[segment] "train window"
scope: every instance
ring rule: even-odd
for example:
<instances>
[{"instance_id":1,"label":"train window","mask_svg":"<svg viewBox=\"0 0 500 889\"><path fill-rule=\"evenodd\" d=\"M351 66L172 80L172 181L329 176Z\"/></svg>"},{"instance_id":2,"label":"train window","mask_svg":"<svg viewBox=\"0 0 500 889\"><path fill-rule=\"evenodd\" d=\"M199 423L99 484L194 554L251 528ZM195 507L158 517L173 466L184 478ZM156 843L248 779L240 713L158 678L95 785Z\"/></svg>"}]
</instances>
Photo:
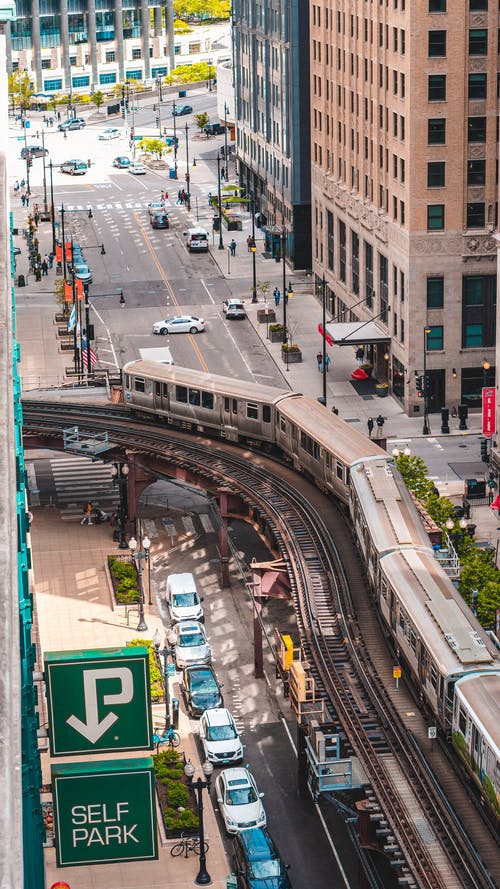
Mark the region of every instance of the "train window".
<instances>
[{"instance_id":1,"label":"train window","mask_svg":"<svg viewBox=\"0 0 500 889\"><path fill-rule=\"evenodd\" d=\"M399 623L400 627L403 631L404 633L405 623L405 614L404 609L400 607L399 616Z\"/></svg>"},{"instance_id":2,"label":"train window","mask_svg":"<svg viewBox=\"0 0 500 889\"><path fill-rule=\"evenodd\" d=\"M435 666L432 662L431 664L430 673L430 679L431 683L435 690L436 688L437 690L437 671Z\"/></svg>"},{"instance_id":3,"label":"train window","mask_svg":"<svg viewBox=\"0 0 500 889\"><path fill-rule=\"evenodd\" d=\"M327 469L331 469L331 456L329 452L326 452L326 456L325 460Z\"/></svg>"},{"instance_id":4,"label":"train window","mask_svg":"<svg viewBox=\"0 0 500 889\"><path fill-rule=\"evenodd\" d=\"M381 589L381 593L384 599L388 598L387 597L388 588L387 587L387 583L385 579L382 579L380 589Z\"/></svg>"},{"instance_id":5,"label":"train window","mask_svg":"<svg viewBox=\"0 0 500 889\"><path fill-rule=\"evenodd\" d=\"M199 406L201 402L200 390L189 388L189 403L195 406Z\"/></svg>"},{"instance_id":6,"label":"train window","mask_svg":"<svg viewBox=\"0 0 500 889\"><path fill-rule=\"evenodd\" d=\"M163 398L167 398L168 396L168 385L165 383L163 383L162 386L162 394Z\"/></svg>"},{"instance_id":7,"label":"train window","mask_svg":"<svg viewBox=\"0 0 500 889\"><path fill-rule=\"evenodd\" d=\"M349 468L346 468L346 476L345 481L346 485L349 485L350 483L350 472Z\"/></svg>"},{"instance_id":8,"label":"train window","mask_svg":"<svg viewBox=\"0 0 500 889\"><path fill-rule=\"evenodd\" d=\"M466 726L467 724L466 715L460 706L459 713L459 717L458 722L459 728L462 733L465 738L466 736Z\"/></svg>"},{"instance_id":9,"label":"train window","mask_svg":"<svg viewBox=\"0 0 500 889\"><path fill-rule=\"evenodd\" d=\"M281 415L279 418L280 427L280 431L285 434L286 434L286 421Z\"/></svg>"},{"instance_id":10,"label":"train window","mask_svg":"<svg viewBox=\"0 0 500 889\"><path fill-rule=\"evenodd\" d=\"M232 412L233 414L237 414L238 410L238 404L236 399L232 399Z\"/></svg>"},{"instance_id":11,"label":"train window","mask_svg":"<svg viewBox=\"0 0 500 889\"><path fill-rule=\"evenodd\" d=\"M145 392L145 383L143 378L139 378L137 376L134 380L134 387L135 391L140 392Z\"/></svg>"},{"instance_id":12,"label":"train window","mask_svg":"<svg viewBox=\"0 0 500 889\"><path fill-rule=\"evenodd\" d=\"M186 404L188 403L188 391L187 387L183 386L176 385L175 390L175 401Z\"/></svg>"},{"instance_id":13,"label":"train window","mask_svg":"<svg viewBox=\"0 0 500 889\"><path fill-rule=\"evenodd\" d=\"M409 635L409 639L410 645L413 651L416 652L417 637L416 634L413 629L410 629Z\"/></svg>"},{"instance_id":14,"label":"train window","mask_svg":"<svg viewBox=\"0 0 500 889\"><path fill-rule=\"evenodd\" d=\"M213 393L209 392L202 391L201 395L202 399L201 405L204 409L213 410L214 404L214 397Z\"/></svg>"},{"instance_id":15,"label":"train window","mask_svg":"<svg viewBox=\"0 0 500 889\"><path fill-rule=\"evenodd\" d=\"M159 382L155 382L155 394L156 396L160 396L161 394L161 385Z\"/></svg>"},{"instance_id":16,"label":"train window","mask_svg":"<svg viewBox=\"0 0 500 889\"><path fill-rule=\"evenodd\" d=\"M258 405L254 403L247 403L247 418L249 419L253 419L258 420Z\"/></svg>"},{"instance_id":17,"label":"train window","mask_svg":"<svg viewBox=\"0 0 500 889\"><path fill-rule=\"evenodd\" d=\"M266 423L270 423L271 421L271 409L269 405L263 405L262 416L262 420Z\"/></svg>"},{"instance_id":18,"label":"train window","mask_svg":"<svg viewBox=\"0 0 500 889\"><path fill-rule=\"evenodd\" d=\"M344 469L343 464L337 461L336 464L336 474L338 479L343 480L344 474Z\"/></svg>"},{"instance_id":19,"label":"train window","mask_svg":"<svg viewBox=\"0 0 500 889\"><path fill-rule=\"evenodd\" d=\"M125 374L125 386L126 388L130 388L130 378L129 374Z\"/></svg>"},{"instance_id":20,"label":"train window","mask_svg":"<svg viewBox=\"0 0 500 889\"><path fill-rule=\"evenodd\" d=\"M224 400L224 410L225 412L229 412L230 408L230 399L227 397L225 397Z\"/></svg>"}]
</instances>

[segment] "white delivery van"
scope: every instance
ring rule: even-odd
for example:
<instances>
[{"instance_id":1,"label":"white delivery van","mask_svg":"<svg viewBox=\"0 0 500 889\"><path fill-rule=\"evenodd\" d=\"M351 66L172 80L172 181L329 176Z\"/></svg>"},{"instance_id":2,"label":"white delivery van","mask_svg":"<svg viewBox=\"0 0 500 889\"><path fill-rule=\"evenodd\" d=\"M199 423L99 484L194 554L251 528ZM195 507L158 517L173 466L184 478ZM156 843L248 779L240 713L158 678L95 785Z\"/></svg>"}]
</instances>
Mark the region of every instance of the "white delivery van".
<instances>
[{"instance_id":1,"label":"white delivery van","mask_svg":"<svg viewBox=\"0 0 500 889\"><path fill-rule=\"evenodd\" d=\"M202 599L199 597L194 579L192 573L170 574L167 579L166 590L166 599L170 617L172 624L182 620L203 620L203 609L201 603Z\"/></svg>"},{"instance_id":2,"label":"white delivery van","mask_svg":"<svg viewBox=\"0 0 500 889\"><path fill-rule=\"evenodd\" d=\"M190 252L208 252L208 232L202 228L197 227L189 229L187 235L187 245Z\"/></svg>"}]
</instances>

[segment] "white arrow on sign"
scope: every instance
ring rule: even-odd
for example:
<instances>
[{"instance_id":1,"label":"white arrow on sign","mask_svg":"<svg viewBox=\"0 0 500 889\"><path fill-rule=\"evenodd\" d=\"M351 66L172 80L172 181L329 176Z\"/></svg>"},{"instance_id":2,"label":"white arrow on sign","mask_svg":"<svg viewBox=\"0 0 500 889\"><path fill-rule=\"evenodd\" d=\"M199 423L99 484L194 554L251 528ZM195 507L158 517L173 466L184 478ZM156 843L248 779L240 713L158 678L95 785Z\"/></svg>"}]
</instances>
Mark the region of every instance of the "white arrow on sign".
<instances>
[{"instance_id":1,"label":"white arrow on sign","mask_svg":"<svg viewBox=\"0 0 500 889\"><path fill-rule=\"evenodd\" d=\"M119 693L104 695L102 700L104 706L130 703L133 697L133 674L129 668L106 668L87 670L83 670L83 676L86 723L81 720L73 714L66 720L68 724L93 744L120 718L114 712L110 712L99 722L97 686L98 681L104 679L120 679L121 689Z\"/></svg>"}]
</instances>

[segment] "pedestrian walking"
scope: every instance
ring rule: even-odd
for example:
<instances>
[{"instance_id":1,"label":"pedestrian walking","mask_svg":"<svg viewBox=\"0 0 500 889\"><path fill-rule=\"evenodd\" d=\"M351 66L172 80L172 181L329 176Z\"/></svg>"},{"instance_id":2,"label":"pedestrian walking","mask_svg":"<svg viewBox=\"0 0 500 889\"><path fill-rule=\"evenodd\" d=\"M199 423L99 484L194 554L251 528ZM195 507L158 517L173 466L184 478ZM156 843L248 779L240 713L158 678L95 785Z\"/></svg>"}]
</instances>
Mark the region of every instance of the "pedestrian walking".
<instances>
[{"instance_id":1,"label":"pedestrian walking","mask_svg":"<svg viewBox=\"0 0 500 889\"><path fill-rule=\"evenodd\" d=\"M330 362L330 358L328 354L326 354L325 357L325 369L327 373L329 370Z\"/></svg>"},{"instance_id":2,"label":"pedestrian walking","mask_svg":"<svg viewBox=\"0 0 500 889\"><path fill-rule=\"evenodd\" d=\"M83 510L84 515L81 521L81 525L84 525L86 523L89 525L93 525L92 520L93 506L92 501L88 500Z\"/></svg>"},{"instance_id":3,"label":"pedestrian walking","mask_svg":"<svg viewBox=\"0 0 500 889\"><path fill-rule=\"evenodd\" d=\"M179 204L182 204L182 192L183 191L179 190L176 202L177 206Z\"/></svg>"},{"instance_id":4,"label":"pedestrian walking","mask_svg":"<svg viewBox=\"0 0 500 889\"><path fill-rule=\"evenodd\" d=\"M64 139L67 139L67 132L66 128L63 132L63 135Z\"/></svg>"},{"instance_id":5,"label":"pedestrian walking","mask_svg":"<svg viewBox=\"0 0 500 889\"><path fill-rule=\"evenodd\" d=\"M318 371L321 372L322 370L323 361L323 357L322 352L318 352L316 357L317 361Z\"/></svg>"},{"instance_id":6,"label":"pedestrian walking","mask_svg":"<svg viewBox=\"0 0 500 889\"><path fill-rule=\"evenodd\" d=\"M24 178L23 178L20 183L20 187L23 188L24 188L26 183Z\"/></svg>"},{"instance_id":7,"label":"pedestrian walking","mask_svg":"<svg viewBox=\"0 0 500 889\"><path fill-rule=\"evenodd\" d=\"M25 206L28 207L29 205L30 193L28 190L25 195Z\"/></svg>"},{"instance_id":8,"label":"pedestrian walking","mask_svg":"<svg viewBox=\"0 0 500 889\"><path fill-rule=\"evenodd\" d=\"M164 191L162 189L161 194L161 203L165 203L166 197L166 195Z\"/></svg>"},{"instance_id":9,"label":"pedestrian walking","mask_svg":"<svg viewBox=\"0 0 500 889\"><path fill-rule=\"evenodd\" d=\"M211 206L212 202L212 195L210 191L208 194L208 203L209 207Z\"/></svg>"},{"instance_id":10,"label":"pedestrian walking","mask_svg":"<svg viewBox=\"0 0 500 889\"><path fill-rule=\"evenodd\" d=\"M368 417L367 424L369 437L371 439L374 426L374 422L372 417Z\"/></svg>"},{"instance_id":11,"label":"pedestrian walking","mask_svg":"<svg viewBox=\"0 0 500 889\"><path fill-rule=\"evenodd\" d=\"M235 256L236 250L237 245L234 239L234 237L230 243L229 247L232 258L233 257Z\"/></svg>"},{"instance_id":12,"label":"pedestrian walking","mask_svg":"<svg viewBox=\"0 0 500 889\"><path fill-rule=\"evenodd\" d=\"M251 248L253 243L253 240L251 235L249 235L247 239L247 251L250 252L251 252Z\"/></svg>"},{"instance_id":13,"label":"pedestrian walking","mask_svg":"<svg viewBox=\"0 0 500 889\"><path fill-rule=\"evenodd\" d=\"M276 308L277 306L278 308L280 301L280 290L276 287L273 293Z\"/></svg>"},{"instance_id":14,"label":"pedestrian walking","mask_svg":"<svg viewBox=\"0 0 500 889\"><path fill-rule=\"evenodd\" d=\"M14 194L17 195L19 191L20 185L19 187L19 182L17 179L14 184Z\"/></svg>"},{"instance_id":15,"label":"pedestrian walking","mask_svg":"<svg viewBox=\"0 0 500 889\"><path fill-rule=\"evenodd\" d=\"M22 195L21 193L21 198L22 206L25 207L26 203L26 196L23 191Z\"/></svg>"},{"instance_id":16,"label":"pedestrian walking","mask_svg":"<svg viewBox=\"0 0 500 889\"><path fill-rule=\"evenodd\" d=\"M41 264L42 276L47 276L48 274L48 264L46 260L44 259Z\"/></svg>"},{"instance_id":17,"label":"pedestrian walking","mask_svg":"<svg viewBox=\"0 0 500 889\"><path fill-rule=\"evenodd\" d=\"M59 123L61 120L61 112L59 111L57 113L57 117Z\"/></svg>"},{"instance_id":18,"label":"pedestrian walking","mask_svg":"<svg viewBox=\"0 0 500 889\"><path fill-rule=\"evenodd\" d=\"M49 264L49 255L46 253L45 252L43 259L47 264L48 266Z\"/></svg>"},{"instance_id":19,"label":"pedestrian walking","mask_svg":"<svg viewBox=\"0 0 500 889\"><path fill-rule=\"evenodd\" d=\"M384 421L384 417L380 414L379 414L376 421L377 423L377 437L381 439L383 432Z\"/></svg>"},{"instance_id":20,"label":"pedestrian walking","mask_svg":"<svg viewBox=\"0 0 500 889\"><path fill-rule=\"evenodd\" d=\"M49 269L52 269L53 267L54 259L54 255L52 251L51 251L48 257L48 263Z\"/></svg>"},{"instance_id":21,"label":"pedestrian walking","mask_svg":"<svg viewBox=\"0 0 500 889\"><path fill-rule=\"evenodd\" d=\"M39 219L40 221L40 216L38 212L35 212L34 215L34 222L36 227L38 227Z\"/></svg>"}]
</instances>

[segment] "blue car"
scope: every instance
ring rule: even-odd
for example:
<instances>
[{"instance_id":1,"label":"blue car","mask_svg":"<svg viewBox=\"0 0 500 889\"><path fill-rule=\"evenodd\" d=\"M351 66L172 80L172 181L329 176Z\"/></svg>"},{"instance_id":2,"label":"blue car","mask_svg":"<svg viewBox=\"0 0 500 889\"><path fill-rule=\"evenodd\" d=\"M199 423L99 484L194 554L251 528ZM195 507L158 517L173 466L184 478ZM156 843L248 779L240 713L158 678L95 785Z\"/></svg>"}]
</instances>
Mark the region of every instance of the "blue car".
<instances>
[{"instance_id":1,"label":"blue car","mask_svg":"<svg viewBox=\"0 0 500 889\"><path fill-rule=\"evenodd\" d=\"M131 159L126 156L117 156L113 161L113 166L119 168L128 168L131 163Z\"/></svg>"},{"instance_id":2,"label":"blue car","mask_svg":"<svg viewBox=\"0 0 500 889\"><path fill-rule=\"evenodd\" d=\"M264 828L251 828L240 832L234 837L233 846L233 866L237 879L238 889L291 889L286 867L282 862L273 840Z\"/></svg>"},{"instance_id":3,"label":"blue car","mask_svg":"<svg viewBox=\"0 0 500 889\"><path fill-rule=\"evenodd\" d=\"M223 699L220 686L212 666L208 665L193 665L184 668L181 688L188 712L193 717L200 718L205 710L223 706Z\"/></svg>"}]
</instances>

